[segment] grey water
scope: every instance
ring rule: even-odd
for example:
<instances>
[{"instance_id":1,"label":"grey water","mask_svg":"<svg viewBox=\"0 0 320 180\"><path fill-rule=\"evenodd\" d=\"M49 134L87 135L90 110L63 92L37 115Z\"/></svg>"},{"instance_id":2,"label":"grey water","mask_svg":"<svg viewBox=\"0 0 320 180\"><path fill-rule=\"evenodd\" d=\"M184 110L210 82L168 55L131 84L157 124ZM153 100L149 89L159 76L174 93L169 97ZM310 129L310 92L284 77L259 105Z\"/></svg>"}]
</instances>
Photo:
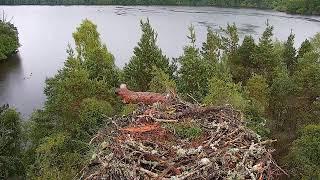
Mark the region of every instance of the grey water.
<instances>
[{"instance_id":1,"label":"grey water","mask_svg":"<svg viewBox=\"0 0 320 180\"><path fill-rule=\"evenodd\" d=\"M264 10L205 7L183 7L161 6L0 6L0 10L5 12L18 29L21 46L18 53L5 62L0 63L0 104L8 103L19 111L26 118L36 109L42 107L46 98L43 92L46 77L52 77L62 67L66 57L66 48L69 43L73 45L72 34L83 19L89 19L96 23L102 39L107 46L110 52L114 54L118 66L123 67L130 59L133 54L133 49L141 35L139 24L140 19L149 18L151 23L158 33L158 44L168 57L179 57L183 51L183 47L188 42L187 35L189 26L193 24L197 34L197 42L199 47L206 37L206 30L208 26L219 32L220 27L224 27L229 23L235 23L238 27L241 38L248 33L257 39L263 31L267 20L274 26L274 37L281 41L286 40L291 31L296 34L296 47L305 39L311 37L320 31L320 17L309 16L289 15L284 13Z\"/></svg>"}]
</instances>

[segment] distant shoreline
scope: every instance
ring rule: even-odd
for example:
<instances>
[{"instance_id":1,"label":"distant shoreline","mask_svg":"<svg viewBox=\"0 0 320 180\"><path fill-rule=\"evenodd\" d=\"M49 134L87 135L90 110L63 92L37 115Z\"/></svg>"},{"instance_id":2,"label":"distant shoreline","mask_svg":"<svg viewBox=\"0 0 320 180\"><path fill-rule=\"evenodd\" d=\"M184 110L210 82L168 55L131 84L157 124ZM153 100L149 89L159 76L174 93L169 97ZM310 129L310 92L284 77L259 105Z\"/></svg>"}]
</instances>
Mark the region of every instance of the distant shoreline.
<instances>
[{"instance_id":1,"label":"distant shoreline","mask_svg":"<svg viewBox=\"0 0 320 180\"><path fill-rule=\"evenodd\" d=\"M276 12L280 12L285 13L291 15L313 16L320 16L320 14L311 14L291 13L283 10L279 10L271 8L267 8L249 7L242 7L236 6L232 7L223 6L197 5L156 5L158 4L151 5L137 4L131 5L111 4L68 4L54 4L56 5L48 4L16 4L12 5L0 4L0 6L54 6L63 6L67 7L74 6L112 6L121 7L138 6L153 7L151 6L158 7L201 7L213 7L217 8L236 9L245 9L262 10L266 10Z\"/></svg>"},{"instance_id":2,"label":"distant shoreline","mask_svg":"<svg viewBox=\"0 0 320 180\"><path fill-rule=\"evenodd\" d=\"M236 9L248 9L263 10L267 10L276 12L280 12L292 15L312 16L320 16L320 14L309 14L295 13L291 13L284 10L274 8L260 7L262 8L256 7L251 7L231 6L217 6L211 5L213 6L207 5L189 5L181 4L183 5L173 4L166 4L168 5L160 4L154 4L150 5L140 4L129 4L125 5L121 4L0 4L0 6L116 6L120 7L133 6L146 6L148 7L153 6L158 7L156 6L162 7L160 6L179 7L213 7L217 8Z\"/></svg>"}]
</instances>

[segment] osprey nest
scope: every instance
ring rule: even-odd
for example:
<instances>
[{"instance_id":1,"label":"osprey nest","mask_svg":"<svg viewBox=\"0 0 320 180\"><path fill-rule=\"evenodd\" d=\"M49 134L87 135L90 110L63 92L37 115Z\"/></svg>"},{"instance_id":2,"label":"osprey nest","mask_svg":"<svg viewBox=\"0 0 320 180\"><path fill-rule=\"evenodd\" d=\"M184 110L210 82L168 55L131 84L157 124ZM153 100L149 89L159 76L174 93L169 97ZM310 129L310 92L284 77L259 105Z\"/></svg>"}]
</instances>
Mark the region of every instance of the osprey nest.
<instances>
[{"instance_id":1,"label":"osprey nest","mask_svg":"<svg viewBox=\"0 0 320 180\"><path fill-rule=\"evenodd\" d=\"M79 179L113 179L117 180L146 179L251 179L265 180L274 179L285 173L274 161L271 155L273 151L267 147L275 140L262 140L258 135L246 127L241 113L230 107L203 107L176 100L170 100L169 96L164 96L161 103L152 103L160 94L154 93L132 92L123 87L118 93L126 103L139 101L139 98L143 97L136 110L130 115L111 118L108 124L89 142L97 148L89 164L79 173ZM133 100L127 97L134 97Z\"/></svg>"}]
</instances>

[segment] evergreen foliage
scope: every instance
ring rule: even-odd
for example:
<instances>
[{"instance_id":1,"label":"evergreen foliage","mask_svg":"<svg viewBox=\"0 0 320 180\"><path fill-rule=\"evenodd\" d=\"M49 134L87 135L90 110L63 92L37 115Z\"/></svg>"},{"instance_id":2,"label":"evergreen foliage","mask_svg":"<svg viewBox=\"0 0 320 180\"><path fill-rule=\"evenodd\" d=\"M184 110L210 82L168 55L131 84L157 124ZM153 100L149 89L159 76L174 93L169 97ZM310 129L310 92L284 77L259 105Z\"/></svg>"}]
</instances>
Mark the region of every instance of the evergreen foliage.
<instances>
[{"instance_id":1,"label":"evergreen foliage","mask_svg":"<svg viewBox=\"0 0 320 180\"><path fill-rule=\"evenodd\" d=\"M303 41L299 49L297 57L298 59L303 57L304 55L305 54L311 51L312 49L312 47L310 42L307 38L305 41Z\"/></svg>"},{"instance_id":2,"label":"evergreen foliage","mask_svg":"<svg viewBox=\"0 0 320 180\"><path fill-rule=\"evenodd\" d=\"M294 47L294 38L295 36L291 33L288 38L286 42L284 43L284 47L283 58L284 60L289 73L290 74L292 74L295 69L297 64L296 49Z\"/></svg>"},{"instance_id":3,"label":"evergreen foliage","mask_svg":"<svg viewBox=\"0 0 320 180\"><path fill-rule=\"evenodd\" d=\"M124 79L125 81L131 89L139 91L146 91L149 89L149 85L154 76L153 71L154 68L157 68L162 71L168 74L170 73L169 60L164 54L163 56L162 50L156 45L157 39L157 34L151 26L148 18L146 22L141 21L140 23L142 31L142 35L140 41L134 49L134 55L131 59L129 63L124 67Z\"/></svg>"},{"instance_id":4,"label":"evergreen foliage","mask_svg":"<svg viewBox=\"0 0 320 180\"><path fill-rule=\"evenodd\" d=\"M196 40L196 36L195 34L194 27L191 25L189 28L189 32L188 39L190 40L190 44L184 47L184 51L183 55L179 57L178 61L181 66L178 71L178 81L177 83L178 87L178 91L183 94L185 98L190 98L190 96L197 101L202 101L204 97L207 92L207 82L208 82L206 70L207 67L205 61L201 58L201 54L199 48L197 48L195 44Z\"/></svg>"}]
</instances>

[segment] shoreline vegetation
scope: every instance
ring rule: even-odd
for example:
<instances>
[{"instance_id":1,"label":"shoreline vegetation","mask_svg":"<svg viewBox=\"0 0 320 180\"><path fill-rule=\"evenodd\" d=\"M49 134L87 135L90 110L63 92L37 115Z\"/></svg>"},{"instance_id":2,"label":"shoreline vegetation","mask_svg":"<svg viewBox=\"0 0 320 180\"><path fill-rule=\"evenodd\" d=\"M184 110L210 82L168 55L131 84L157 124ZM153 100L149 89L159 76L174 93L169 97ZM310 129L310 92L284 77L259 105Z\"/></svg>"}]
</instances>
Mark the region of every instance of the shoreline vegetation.
<instances>
[{"instance_id":1,"label":"shoreline vegetation","mask_svg":"<svg viewBox=\"0 0 320 180\"><path fill-rule=\"evenodd\" d=\"M218 0L165 0L161 1L153 0L97 0L78 0L80 1L72 0L58 0L54 1L46 0L14 0L16 1L8 0L4 0L0 2L0 5L52 5L50 6L59 5L110 5L133 6L191 6L210 6L224 8L243 8L260 9L264 10L266 9L270 9L291 14L312 15L320 15L320 0L256 0L228 0L224 1Z\"/></svg>"},{"instance_id":2,"label":"shoreline vegetation","mask_svg":"<svg viewBox=\"0 0 320 180\"><path fill-rule=\"evenodd\" d=\"M9 21L8 21L6 16L4 12L2 13L0 20L0 62L7 59L9 57L14 54L18 52L18 48L20 47L19 41L18 32L17 28Z\"/></svg>"}]
</instances>

